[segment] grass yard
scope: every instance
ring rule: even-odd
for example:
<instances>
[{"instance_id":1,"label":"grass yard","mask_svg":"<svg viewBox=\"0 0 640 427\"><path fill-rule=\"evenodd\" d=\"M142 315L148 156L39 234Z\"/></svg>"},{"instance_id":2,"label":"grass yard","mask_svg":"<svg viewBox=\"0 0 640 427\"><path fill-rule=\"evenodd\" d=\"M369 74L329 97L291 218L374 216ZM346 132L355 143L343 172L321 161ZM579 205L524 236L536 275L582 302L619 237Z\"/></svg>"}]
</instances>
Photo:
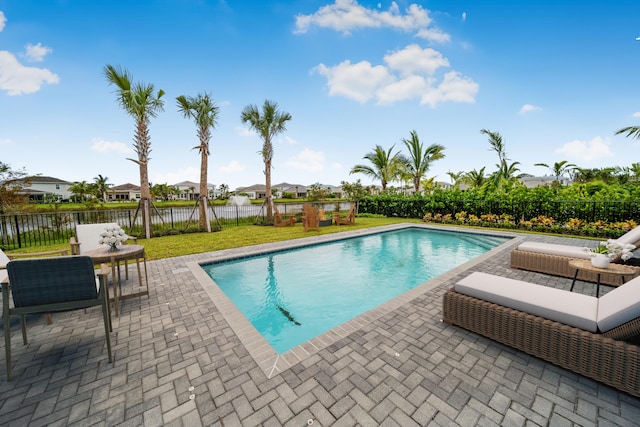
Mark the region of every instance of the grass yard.
<instances>
[{"instance_id":1,"label":"grass yard","mask_svg":"<svg viewBox=\"0 0 640 427\"><path fill-rule=\"evenodd\" d=\"M151 239L139 239L138 243L144 246L147 258L149 260L180 256L266 243L302 238L316 235L320 235L406 222L413 223L423 223L417 219L372 217L357 217L355 226L333 226L321 227L319 231L304 231L302 223L298 221L293 227L281 227L252 225L228 227L219 232L205 233L193 233L158 237ZM55 245L33 247L28 250L24 249L11 251L6 253L27 253L69 248L68 244L57 244Z\"/></svg>"}]
</instances>

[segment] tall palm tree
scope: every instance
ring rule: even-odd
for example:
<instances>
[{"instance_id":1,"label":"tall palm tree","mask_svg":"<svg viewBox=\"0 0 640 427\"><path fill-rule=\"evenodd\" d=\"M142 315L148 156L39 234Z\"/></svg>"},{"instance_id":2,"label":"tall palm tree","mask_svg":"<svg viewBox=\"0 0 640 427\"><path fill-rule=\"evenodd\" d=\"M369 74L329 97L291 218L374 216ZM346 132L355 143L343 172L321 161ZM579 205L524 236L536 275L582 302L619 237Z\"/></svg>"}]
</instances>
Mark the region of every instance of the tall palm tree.
<instances>
[{"instance_id":1,"label":"tall palm tree","mask_svg":"<svg viewBox=\"0 0 640 427\"><path fill-rule=\"evenodd\" d=\"M261 153L265 166L264 170L265 178L265 202L267 210L267 223L273 223L273 198L271 184L271 171L273 156L273 145L272 141L275 136L286 131L286 124L292 117L289 113L279 111L277 103L269 100L265 100L261 113L256 105L251 104L245 107L241 113L241 119L243 123L249 124L250 128L256 131L263 142Z\"/></svg>"},{"instance_id":2,"label":"tall palm tree","mask_svg":"<svg viewBox=\"0 0 640 427\"><path fill-rule=\"evenodd\" d=\"M431 165L435 161L445 157L444 151L445 147L438 144L433 144L424 149L423 145L420 141L416 131L414 130L410 132L410 139L402 139L409 152L409 157L405 156L399 155L399 159L403 166L404 172L411 178L414 187L415 193L419 193L422 178L425 176Z\"/></svg>"},{"instance_id":3,"label":"tall palm tree","mask_svg":"<svg viewBox=\"0 0 640 427\"><path fill-rule=\"evenodd\" d=\"M368 176L373 179L380 180L381 184L382 190L386 190L387 184L397 178L401 165L399 153L391 154L395 145L391 147L387 152L380 145L376 145L374 151L366 154L363 158L370 161L372 165L367 165L359 164L354 166L350 172L350 174L361 173Z\"/></svg>"},{"instance_id":4,"label":"tall palm tree","mask_svg":"<svg viewBox=\"0 0 640 427\"><path fill-rule=\"evenodd\" d=\"M496 164L497 170L489 176L488 184L492 188L501 188L504 184L511 183L524 175L516 173L520 170L516 167L521 163L517 162L508 163L509 158L507 156L506 149L506 145L499 132L493 132L482 128L481 133L488 135L491 149L497 153L499 160L500 161Z\"/></svg>"},{"instance_id":5,"label":"tall palm tree","mask_svg":"<svg viewBox=\"0 0 640 427\"><path fill-rule=\"evenodd\" d=\"M107 201L107 194L111 186L111 185L108 181L108 177L104 177L100 174L96 177L94 177L94 187L98 197L102 199L103 203Z\"/></svg>"},{"instance_id":6,"label":"tall palm tree","mask_svg":"<svg viewBox=\"0 0 640 427\"><path fill-rule=\"evenodd\" d=\"M538 166L544 167L550 170L556 178L556 182L560 182L560 177L564 175L565 173L569 173L577 168L576 164L571 164L564 160L559 162L555 162L553 166L549 166L548 164L544 163L537 163L533 165Z\"/></svg>"},{"instance_id":7,"label":"tall palm tree","mask_svg":"<svg viewBox=\"0 0 640 427\"><path fill-rule=\"evenodd\" d=\"M200 177L199 192L200 196L199 211L199 227L209 232L212 231L207 216L207 209L208 189L207 185L208 177L208 158L210 154L209 145L211 137L211 130L215 128L219 109L215 104L210 95L206 93L202 93L194 97L189 97L182 95L176 98L179 112L186 118L193 118L197 127L197 133L200 144L192 149L198 149L201 156Z\"/></svg>"},{"instance_id":8,"label":"tall palm tree","mask_svg":"<svg viewBox=\"0 0 640 427\"><path fill-rule=\"evenodd\" d=\"M148 167L150 148L151 144L148 126L151 118L156 117L158 112L163 111L164 103L161 99L165 92L160 88L156 93L153 84L132 83L132 75L126 70L110 65L105 65L104 74L109 84L117 87L117 98L121 107L135 120L134 146L138 159L128 159L139 165L141 197L140 203L143 208L143 233L145 238L151 238L150 207L150 191L148 175Z\"/></svg>"}]
</instances>

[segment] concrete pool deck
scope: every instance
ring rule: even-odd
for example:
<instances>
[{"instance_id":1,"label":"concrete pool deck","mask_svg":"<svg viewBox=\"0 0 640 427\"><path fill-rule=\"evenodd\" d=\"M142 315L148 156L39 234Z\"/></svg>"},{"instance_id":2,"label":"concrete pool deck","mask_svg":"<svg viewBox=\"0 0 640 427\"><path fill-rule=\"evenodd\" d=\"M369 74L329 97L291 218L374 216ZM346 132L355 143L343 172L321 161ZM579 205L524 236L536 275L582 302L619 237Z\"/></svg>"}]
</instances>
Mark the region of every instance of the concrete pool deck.
<instances>
[{"instance_id":1,"label":"concrete pool deck","mask_svg":"<svg viewBox=\"0 0 640 427\"><path fill-rule=\"evenodd\" d=\"M241 256L251 251L267 251L299 243L299 240L147 262L151 296L122 302L120 318L114 318L112 338L115 360L111 365L107 360L99 309L54 314L54 324L46 325L42 316L28 319L29 345L22 345L17 318L12 321L14 380L7 383L3 368L0 377L0 425L102 425L163 426L306 425L312 419L313 426L400 425L542 425L637 425L640 418L640 399L634 397L459 328L441 323L441 296L455 281L472 271L480 271L566 289L572 281L509 268L509 253L520 239L581 245L586 241L558 237L501 233L517 239L433 280L359 317L358 323L333 336L309 354L264 365L238 325L231 325L217 295L201 283L196 265L222 256ZM595 285L578 282L574 291L595 295ZM132 273L126 286L137 286L137 275ZM318 242L327 236L307 238ZM356 235L366 230L343 233ZM603 285L601 294L611 289Z\"/></svg>"}]
</instances>

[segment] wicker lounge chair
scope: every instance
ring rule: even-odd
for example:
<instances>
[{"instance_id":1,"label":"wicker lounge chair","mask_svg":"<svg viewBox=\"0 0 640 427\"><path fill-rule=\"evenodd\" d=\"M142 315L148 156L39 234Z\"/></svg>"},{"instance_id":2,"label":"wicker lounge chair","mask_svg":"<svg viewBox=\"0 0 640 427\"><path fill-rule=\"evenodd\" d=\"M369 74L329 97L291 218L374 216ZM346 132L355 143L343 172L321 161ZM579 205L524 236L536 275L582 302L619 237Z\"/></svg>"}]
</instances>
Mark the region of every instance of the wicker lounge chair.
<instances>
[{"instance_id":1,"label":"wicker lounge chair","mask_svg":"<svg viewBox=\"0 0 640 427\"><path fill-rule=\"evenodd\" d=\"M335 212L334 215L334 223L338 225L354 225L355 223L355 204L352 204L350 209L348 213L345 218L342 218L339 213L340 212Z\"/></svg>"},{"instance_id":2,"label":"wicker lounge chair","mask_svg":"<svg viewBox=\"0 0 640 427\"><path fill-rule=\"evenodd\" d=\"M98 274L98 286L96 286L96 274L92 260L89 256L54 257L52 258L30 259L11 261L7 264L8 277L11 284L11 292L7 282L2 283L3 315L5 342L7 377L10 381L12 377L11 342L10 315L21 315L23 343L27 345L26 314L82 309L95 306L101 306L102 310L109 363L113 361L109 334L110 326L110 315L106 292L108 269L103 265ZM10 299L13 299L13 307L10 307Z\"/></svg>"},{"instance_id":3,"label":"wicker lounge chair","mask_svg":"<svg viewBox=\"0 0 640 427\"><path fill-rule=\"evenodd\" d=\"M640 347L635 344L640 336L640 279L637 278L599 298L584 295L482 273L472 273L445 293L443 300L443 322L459 326L552 363L636 396L640 397Z\"/></svg>"},{"instance_id":4,"label":"wicker lounge chair","mask_svg":"<svg viewBox=\"0 0 640 427\"><path fill-rule=\"evenodd\" d=\"M278 227L285 226L292 226L295 224L296 220L295 216L291 215L288 219L283 219L283 218L280 214L277 208L274 203L274 226Z\"/></svg>"},{"instance_id":5,"label":"wicker lounge chair","mask_svg":"<svg viewBox=\"0 0 640 427\"><path fill-rule=\"evenodd\" d=\"M576 270L568 265L569 261L576 258L588 259L592 256L581 247L577 246L530 242L524 242L511 252L511 268L538 272L562 277L573 278ZM630 244L640 247L640 227L637 227L615 240L622 244ZM600 283L615 286L620 286L620 278L613 275L602 274ZM596 282L597 274L580 270L577 280ZM636 278L640 273L640 268L637 268Z\"/></svg>"}]
</instances>

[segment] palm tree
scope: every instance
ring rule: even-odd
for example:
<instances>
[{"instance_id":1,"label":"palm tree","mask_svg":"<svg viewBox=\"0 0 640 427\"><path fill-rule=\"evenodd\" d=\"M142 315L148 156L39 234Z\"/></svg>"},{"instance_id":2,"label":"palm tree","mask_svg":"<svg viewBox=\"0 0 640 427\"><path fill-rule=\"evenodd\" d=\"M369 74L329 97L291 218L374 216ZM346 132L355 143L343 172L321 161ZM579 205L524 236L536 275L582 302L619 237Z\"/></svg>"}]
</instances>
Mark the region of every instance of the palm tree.
<instances>
[{"instance_id":1,"label":"palm tree","mask_svg":"<svg viewBox=\"0 0 640 427\"><path fill-rule=\"evenodd\" d=\"M97 195L103 202L107 202L107 194L111 186L108 182L108 177L104 177L100 174L96 177L94 177L94 187Z\"/></svg>"},{"instance_id":2,"label":"palm tree","mask_svg":"<svg viewBox=\"0 0 640 427\"><path fill-rule=\"evenodd\" d=\"M474 169L471 171L466 173L463 178L463 181L467 184L472 188L479 188L483 186L486 182L485 171L485 166L479 170Z\"/></svg>"},{"instance_id":3,"label":"palm tree","mask_svg":"<svg viewBox=\"0 0 640 427\"><path fill-rule=\"evenodd\" d=\"M533 166L540 166L549 169L556 178L556 182L560 182L560 177L564 175L565 171L569 173L577 168L576 164L571 164L564 160L559 162L555 162L552 167L545 163L537 163Z\"/></svg>"},{"instance_id":4,"label":"palm tree","mask_svg":"<svg viewBox=\"0 0 640 427\"><path fill-rule=\"evenodd\" d=\"M423 145L418 138L417 132L414 130L410 132L411 138L402 140L409 152L409 157L400 155L398 157L403 166L404 173L410 177L413 183L415 193L419 193L422 178L425 176L433 161L441 159L445 157L444 152L445 147L437 144L433 144L424 149Z\"/></svg>"},{"instance_id":5,"label":"palm tree","mask_svg":"<svg viewBox=\"0 0 640 427\"><path fill-rule=\"evenodd\" d=\"M265 178L265 202L267 210L267 223L273 223L273 200L271 184L271 171L273 156L273 148L272 139L279 134L286 131L286 123L292 118L290 114L286 112L280 112L276 103L266 99L263 105L261 114L257 106L252 104L245 107L241 113L241 119L243 123L248 123L251 128L256 131L263 142L263 146L261 152L265 166L264 170Z\"/></svg>"},{"instance_id":6,"label":"palm tree","mask_svg":"<svg viewBox=\"0 0 640 427\"><path fill-rule=\"evenodd\" d=\"M632 137L636 139L640 139L640 126L630 126L628 127L622 128L615 132L615 135L623 134L626 133L625 137Z\"/></svg>"},{"instance_id":7,"label":"palm tree","mask_svg":"<svg viewBox=\"0 0 640 427\"><path fill-rule=\"evenodd\" d=\"M447 174L450 178L452 182L452 187L455 188L459 188L461 182L464 182L465 172L461 171L457 172L448 171Z\"/></svg>"},{"instance_id":8,"label":"palm tree","mask_svg":"<svg viewBox=\"0 0 640 427\"><path fill-rule=\"evenodd\" d=\"M69 191L74 195L77 200L81 202L85 202L86 195L90 193L90 184L83 180L83 181L79 182L75 182L69 187Z\"/></svg>"},{"instance_id":9,"label":"palm tree","mask_svg":"<svg viewBox=\"0 0 640 427\"><path fill-rule=\"evenodd\" d=\"M211 130L215 128L219 109L215 104L210 95L205 92L194 97L177 96L178 111L186 118L193 118L197 127L197 133L200 144L194 148L199 150L201 157L199 194L200 192L199 217L199 227L209 232L212 231L207 216L207 208L208 190L207 186L208 176L208 158L210 153L209 144L211 137Z\"/></svg>"},{"instance_id":10,"label":"palm tree","mask_svg":"<svg viewBox=\"0 0 640 427\"><path fill-rule=\"evenodd\" d=\"M105 76L109 84L117 87L117 97L120 105L135 121L134 147L138 157L137 159L128 159L139 165L141 198L140 203L143 208L143 232L145 238L151 238L150 207L150 191L148 175L148 166L151 141L148 127L150 119L157 116L158 111L163 111L164 103L161 99L165 92L160 88L156 93L153 85L141 83L132 84L132 75L127 71L107 64L104 69Z\"/></svg>"},{"instance_id":11,"label":"palm tree","mask_svg":"<svg viewBox=\"0 0 640 427\"><path fill-rule=\"evenodd\" d=\"M521 163L515 162L508 164L507 161L511 159L507 158L506 147L501 135L497 132L493 132L483 128L480 132L489 136L489 144L491 145L491 149L498 154L499 161L496 165L497 169L489 178L488 184L493 188L501 188L505 183L510 183L522 177L524 174L516 174L520 169L516 167Z\"/></svg>"},{"instance_id":12,"label":"palm tree","mask_svg":"<svg viewBox=\"0 0 640 427\"><path fill-rule=\"evenodd\" d=\"M388 183L396 179L401 165L398 153L391 154L395 145L391 147L387 152L380 145L376 145L374 151L366 154L363 158L370 161L373 166L360 164L353 167L349 174L361 173L370 177L381 181L381 185L383 192L386 188Z\"/></svg>"}]
</instances>

